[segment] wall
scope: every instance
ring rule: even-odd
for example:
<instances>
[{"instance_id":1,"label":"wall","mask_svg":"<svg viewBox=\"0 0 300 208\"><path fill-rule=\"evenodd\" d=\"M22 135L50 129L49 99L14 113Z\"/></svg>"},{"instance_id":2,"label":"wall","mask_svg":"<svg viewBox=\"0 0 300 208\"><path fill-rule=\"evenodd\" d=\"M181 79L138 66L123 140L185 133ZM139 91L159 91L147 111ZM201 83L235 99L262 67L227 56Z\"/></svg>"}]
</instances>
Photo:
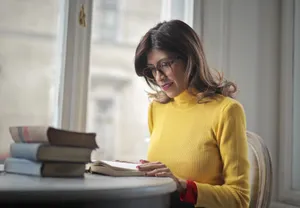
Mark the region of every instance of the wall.
<instances>
[{"instance_id":1,"label":"wall","mask_svg":"<svg viewBox=\"0 0 300 208\"><path fill-rule=\"evenodd\" d=\"M254 0L250 1L230 0L215 1L203 0L199 6L199 10L203 12L201 19L198 23L203 25L196 27L201 29L202 38L209 62L212 67L222 70L227 78L236 82L239 88L238 100L242 103L246 111L248 130L255 132L263 138L269 148L273 162L274 176L276 181L277 164L278 124L279 108L278 104L279 98L279 82L280 58L279 54L280 34L280 0ZM274 186L273 198L276 197L276 182Z\"/></svg>"},{"instance_id":2,"label":"wall","mask_svg":"<svg viewBox=\"0 0 300 208\"><path fill-rule=\"evenodd\" d=\"M295 33L294 38L295 43L294 64L294 69L293 74L294 78L294 88L293 95L294 99L293 106L295 106L293 109L294 118L293 119L293 158L298 158L300 157L300 153L298 148L300 147L300 130L299 126L300 122L300 108L296 107L300 105L300 94L298 90L299 88L300 90L300 59L299 61L300 53L300 1L295 1L296 5L294 6L298 9L296 9L295 19L299 21L294 22ZM295 189L300 190L300 164L299 160L295 159L297 160L293 160L293 174L292 178L293 182L293 187L291 188Z\"/></svg>"}]
</instances>

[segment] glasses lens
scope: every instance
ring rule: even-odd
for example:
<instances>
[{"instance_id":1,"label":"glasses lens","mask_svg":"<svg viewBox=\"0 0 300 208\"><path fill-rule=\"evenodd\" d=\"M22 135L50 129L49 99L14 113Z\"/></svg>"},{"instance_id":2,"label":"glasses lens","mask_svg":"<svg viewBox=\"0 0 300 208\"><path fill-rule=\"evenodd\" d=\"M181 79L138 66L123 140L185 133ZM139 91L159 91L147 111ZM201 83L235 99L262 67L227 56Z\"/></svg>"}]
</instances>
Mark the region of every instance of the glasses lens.
<instances>
[{"instance_id":1,"label":"glasses lens","mask_svg":"<svg viewBox=\"0 0 300 208\"><path fill-rule=\"evenodd\" d=\"M151 68L148 67L143 70L143 75L148 78L153 79L154 78L153 71Z\"/></svg>"},{"instance_id":2,"label":"glasses lens","mask_svg":"<svg viewBox=\"0 0 300 208\"><path fill-rule=\"evenodd\" d=\"M171 68L171 66L173 62L172 60L167 60L169 61L165 61L161 63L160 62L159 68L164 74L168 73L168 72Z\"/></svg>"}]
</instances>

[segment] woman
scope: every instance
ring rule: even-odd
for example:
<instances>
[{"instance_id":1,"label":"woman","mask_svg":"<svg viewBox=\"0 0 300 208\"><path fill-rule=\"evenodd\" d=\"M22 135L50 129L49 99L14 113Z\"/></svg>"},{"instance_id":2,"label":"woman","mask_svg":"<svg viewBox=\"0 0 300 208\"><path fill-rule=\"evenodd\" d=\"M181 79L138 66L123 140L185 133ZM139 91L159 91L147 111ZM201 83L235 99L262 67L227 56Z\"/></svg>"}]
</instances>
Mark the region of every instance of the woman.
<instances>
[{"instance_id":1,"label":"woman","mask_svg":"<svg viewBox=\"0 0 300 208\"><path fill-rule=\"evenodd\" d=\"M150 87L157 91L149 96L154 99L149 108L149 128L151 136L148 152L148 161L142 160L138 168L148 176L171 177L176 181L178 188L172 199L172 206L175 207L244 208L249 206L249 166L247 150L245 114L241 104L232 98L236 90L236 86L231 82L224 80L220 74L213 75L208 66L201 41L193 29L179 19L160 23L146 33L137 47L135 57L135 69L138 76L143 76Z\"/></svg>"}]
</instances>

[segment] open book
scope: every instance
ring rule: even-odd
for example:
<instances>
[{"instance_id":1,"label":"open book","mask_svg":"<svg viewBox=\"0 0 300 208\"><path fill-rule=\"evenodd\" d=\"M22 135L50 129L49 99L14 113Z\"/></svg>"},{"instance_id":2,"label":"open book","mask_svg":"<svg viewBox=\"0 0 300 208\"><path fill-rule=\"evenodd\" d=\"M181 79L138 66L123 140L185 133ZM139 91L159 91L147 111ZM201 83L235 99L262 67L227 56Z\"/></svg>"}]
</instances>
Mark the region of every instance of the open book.
<instances>
[{"instance_id":1,"label":"open book","mask_svg":"<svg viewBox=\"0 0 300 208\"><path fill-rule=\"evenodd\" d=\"M122 176L144 176L144 173L140 171L136 168L137 164L122 162L108 161L102 160L100 161L95 161L86 165L86 171L93 173L111 176L121 177Z\"/></svg>"}]
</instances>

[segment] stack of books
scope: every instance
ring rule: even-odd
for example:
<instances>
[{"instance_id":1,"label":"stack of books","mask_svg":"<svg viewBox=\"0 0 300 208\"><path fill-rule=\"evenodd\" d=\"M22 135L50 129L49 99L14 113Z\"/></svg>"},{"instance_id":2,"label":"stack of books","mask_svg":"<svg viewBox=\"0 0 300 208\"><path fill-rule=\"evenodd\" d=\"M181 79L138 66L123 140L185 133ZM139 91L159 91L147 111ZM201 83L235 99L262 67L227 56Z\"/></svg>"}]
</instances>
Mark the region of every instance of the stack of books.
<instances>
[{"instance_id":1,"label":"stack of books","mask_svg":"<svg viewBox=\"0 0 300 208\"><path fill-rule=\"evenodd\" d=\"M11 173L29 175L34 175L44 177L83 177L85 172L85 165L91 161L91 154L94 149L98 148L96 141L96 133L89 133L69 131L48 126L14 126L9 128L10 134L14 142L11 144L10 151L10 156L5 160L4 167L4 171L7 173Z\"/></svg>"}]
</instances>

